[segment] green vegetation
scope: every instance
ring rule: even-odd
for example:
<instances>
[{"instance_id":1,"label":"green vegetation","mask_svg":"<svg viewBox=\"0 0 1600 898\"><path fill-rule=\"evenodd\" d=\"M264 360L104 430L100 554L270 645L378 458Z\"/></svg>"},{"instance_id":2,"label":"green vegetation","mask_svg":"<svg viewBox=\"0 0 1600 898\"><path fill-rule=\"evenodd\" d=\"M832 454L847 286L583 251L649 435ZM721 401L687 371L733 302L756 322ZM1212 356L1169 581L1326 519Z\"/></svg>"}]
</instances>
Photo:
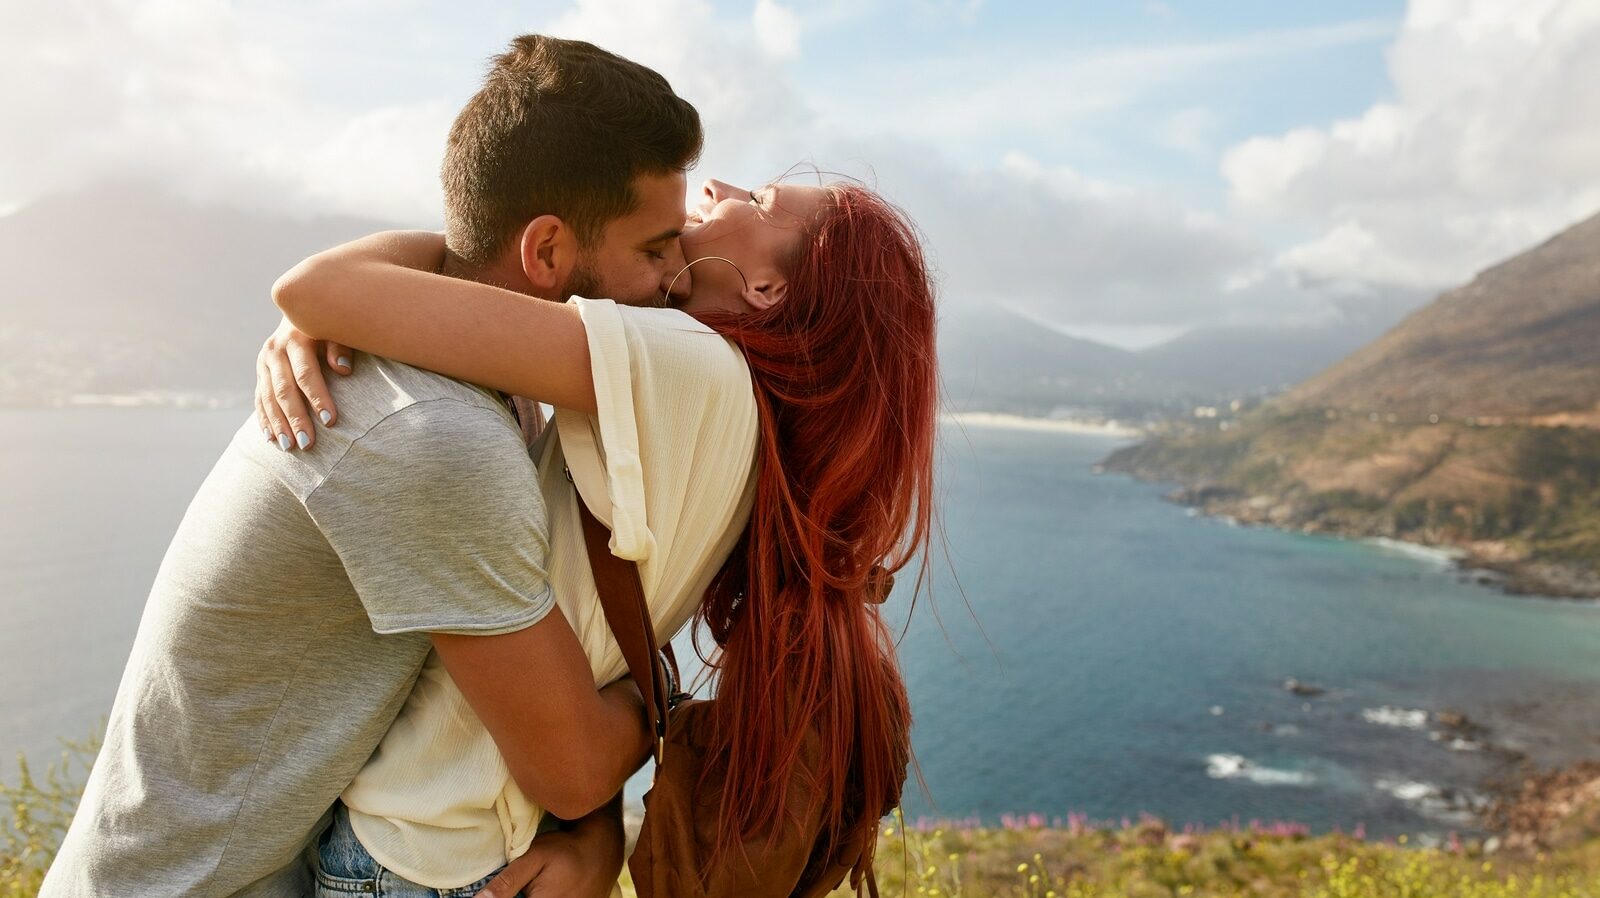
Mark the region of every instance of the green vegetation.
<instances>
[{"instance_id":1,"label":"green vegetation","mask_svg":"<svg viewBox=\"0 0 1600 898\"><path fill-rule=\"evenodd\" d=\"M1048 826L1041 818L1004 818L1001 826L980 826L970 822L908 825L896 815L882 830L876 863L883 895L953 898L1236 898L1600 898L1600 835L1587 828L1544 852L1484 854L1478 845L1453 841L1442 847L1413 847L1404 840L1378 842L1343 834L1313 836L1296 824L1175 831L1154 818L1099 826L1078 815ZM0 784L0 793L10 812L0 838L0 898L33 898L75 807L94 744L74 744L40 777L22 765L16 785ZM634 893L625 876L622 891L631 898Z\"/></svg>"},{"instance_id":2,"label":"green vegetation","mask_svg":"<svg viewBox=\"0 0 1600 898\"><path fill-rule=\"evenodd\" d=\"M876 864L883 895L949 898L1357 898L1600 898L1600 840L1529 856L1484 853L1475 846L1414 847L1405 840L1374 842L1347 835L1311 836L1295 825L1175 833L1157 820L1147 819L1127 826L1094 827L1077 820L1065 826L915 827L906 832L898 820L883 830ZM842 888L832 898L854 894Z\"/></svg>"},{"instance_id":3,"label":"green vegetation","mask_svg":"<svg viewBox=\"0 0 1600 898\"><path fill-rule=\"evenodd\" d=\"M1356 536L1379 536L1460 547L1472 555L1474 564L1504 571L1512 589L1563 595L1600 595L1600 430L1577 427L1459 420L1417 421L1269 404L1222 426L1176 425L1138 445L1119 450L1103 462L1105 469L1184 484L1181 500L1248 522Z\"/></svg>"},{"instance_id":4,"label":"green vegetation","mask_svg":"<svg viewBox=\"0 0 1600 898\"><path fill-rule=\"evenodd\" d=\"M67 743L59 759L49 765L42 776L35 775L24 757L19 756L16 783L0 782L0 798L9 813L0 827L0 898L34 898L76 808L89 767L98 750L98 739Z\"/></svg>"}]
</instances>

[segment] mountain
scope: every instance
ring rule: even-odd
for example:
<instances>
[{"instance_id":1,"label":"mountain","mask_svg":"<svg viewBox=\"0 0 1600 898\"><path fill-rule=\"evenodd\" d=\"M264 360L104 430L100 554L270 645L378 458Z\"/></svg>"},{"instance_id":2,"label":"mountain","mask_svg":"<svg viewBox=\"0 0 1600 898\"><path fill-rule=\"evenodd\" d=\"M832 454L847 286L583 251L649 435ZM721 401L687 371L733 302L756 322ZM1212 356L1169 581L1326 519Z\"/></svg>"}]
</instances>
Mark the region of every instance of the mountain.
<instances>
[{"instance_id":1,"label":"mountain","mask_svg":"<svg viewBox=\"0 0 1600 898\"><path fill-rule=\"evenodd\" d=\"M1326 324L1294 326L1237 326L1221 325L1200 327L1138 353L1142 365L1154 376L1220 395L1235 396L1265 395L1280 392L1320 371L1382 334L1392 322L1341 319Z\"/></svg>"},{"instance_id":2,"label":"mountain","mask_svg":"<svg viewBox=\"0 0 1600 898\"><path fill-rule=\"evenodd\" d=\"M941 320L939 344L941 370L948 400L956 408L1044 415L1059 406L1113 403L1128 400L1149 399L1164 387L1149 383L1134 353L1096 342L1067 336L1001 307L975 308L958 306Z\"/></svg>"},{"instance_id":3,"label":"mountain","mask_svg":"<svg viewBox=\"0 0 1600 898\"><path fill-rule=\"evenodd\" d=\"M1284 394L1240 416L1169 423L1150 439L1107 457L1104 468L1182 484L1174 498L1235 519L1318 532L1398 538L1446 548L1512 591L1575 596L1600 596L1600 243L1599 215L1481 273L1465 286L1444 293L1371 343Z\"/></svg>"},{"instance_id":4,"label":"mountain","mask_svg":"<svg viewBox=\"0 0 1600 898\"><path fill-rule=\"evenodd\" d=\"M1600 408L1600 223L1599 215L1571 227L1537 247L1482 272L1467 285L1444 294L1374 342L1296 388L1287 399L1298 405L1359 408L1416 417L1446 410L1452 415L1521 417L1567 413L1589 416Z\"/></svg>"},{"instance_id":5,"label":"mountain","mask_svg":"<svg viewBox=\"0 0 1600 898\"><path fill-rule=\"evenodd\" d=\"M1381 326L1343 321L1317 326L1212 326L1198 328L1157 346L1131 351L1066 335L1004 308L957 306L942 321L940 340L941 364L949 400L956 408L1036 414L1065 409L1095 410L1123 418L1142 418L1153 412L1186 412L1195 404L1224 404L1233 399L1271 395L1319 370L1381 333Z\"/></svg>"},{"instance_id":6,"label":"mountain","mask_svg":"<svg viewBox=\"0 0 1600 898\"><path fill-rule=\"evenodd\" d=\"M374 220L330 217L299 219L189 202L150 184L116 183L40 200L0 220L0 266L9 281L0 296L0 404L48 404L74 394L190 391L242 395L251 387L254 355L279 318L269 299L270 286L280 273L313 251L392 225Z\"/></svg>"},{"instance_id":7,"label":"mountain","mask_svg":"<svg viewBox=\"0 0 1600 898\"><path fill-rule=\"evenodd\" d=\"M122 182L49 197L0 219L0 261L10 280L0 295L0 405L58 404L86 394L202 394L213 399L242 400L250 387L253 356L278 319L268 299L269 286L280 273L313 251L393 224L350 217L293 217L187 201L156 185ZM1082 414L1137 420L1276 391L1310 373L1308 366L1331 361L1371 335L1344 324L1318 328L1202 328L1160 346L1136 352L1066 335L1001 307L955 303L947 309L939 339L947 399L954 408L1035 415Z\"/></svg>"}]
</instances>

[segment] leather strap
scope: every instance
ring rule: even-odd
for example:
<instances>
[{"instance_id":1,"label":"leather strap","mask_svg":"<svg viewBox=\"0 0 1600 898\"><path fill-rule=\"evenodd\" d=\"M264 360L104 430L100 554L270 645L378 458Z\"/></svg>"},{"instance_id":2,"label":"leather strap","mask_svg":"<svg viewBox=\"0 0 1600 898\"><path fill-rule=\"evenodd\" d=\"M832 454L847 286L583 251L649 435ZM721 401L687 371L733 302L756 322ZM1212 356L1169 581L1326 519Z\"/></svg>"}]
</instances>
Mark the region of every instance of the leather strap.
<instances>
[{"instance_id":1,"label":"leather strap","mask_svg":"<svg viewBox=\"0 0 1600 898\"><path fill-rule=\"evenodd\" d=\"M667 675L662 667L658 644L645 599L637 564L617 557L609 551L610 533L589 509L580 492L575 490L586 549L605 618L621 649L630 671L644 697L647 720L655 742L654 756L658 765L663 762L666 730L666 715L669 704Z\"/></svg>"}]
</instances>

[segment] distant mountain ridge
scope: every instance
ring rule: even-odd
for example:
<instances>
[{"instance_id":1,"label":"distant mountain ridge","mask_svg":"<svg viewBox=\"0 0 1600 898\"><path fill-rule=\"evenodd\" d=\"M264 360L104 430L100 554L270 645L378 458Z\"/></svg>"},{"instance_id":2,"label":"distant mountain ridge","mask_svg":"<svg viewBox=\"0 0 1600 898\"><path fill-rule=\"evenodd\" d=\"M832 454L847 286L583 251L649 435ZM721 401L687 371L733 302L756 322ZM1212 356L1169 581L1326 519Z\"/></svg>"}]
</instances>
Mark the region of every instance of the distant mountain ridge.
<instances>
[{"instance_id":1,"label":"distant mountain ridge","mask_svg":"<svg viewBox=\"0 0 1600 898\"><path fill-rule=\"evenodd\" d=\"M950 403L957 408L1047 415L1051 410L1097 408L1138 417L1151 410L1186 414L1192 405L1271 395L1331 363L1382 332L1383 322L1337 321L1318 326L1203 326L1157 346L1132 351L1066 335L1003 308L965 306L948 313L940 328L941 366Z\"/></svg>"},{"instance_id":2,"label":"distant mountain ridge","mask_svg":"<svg viewBox=\"0 0 1600 898\"><path fill-rule=\"evenodd\" d=\"M1468 567L1486 571L1515 592L1600 597L1600 217L1596 215L1445 293L1376 340L1276 399L1234 420L1176 422L1142 444L1117 451L1103 462L1106 469L1183 484L1175 498L1236 519L1313 531L1397 538L1460 549Z\"/></svg>"},{"instance_id":3,"label":"distant mountain ridge","mask_svg":"<svg viewBox=\"0 0 1600 898\"><path fill-rule=\"evenodd\" d=\"M7 272L7 288L0 292L0 403L46 404L77 393L124 394L146 391L199 391L242 396L252 383L254 354L280 318L270 302L269 289L278 275L312 252L394 224L348 217L316 217L303 220L181 200L160 187L136 183L118 183L47 198L0 219L0 267Z\"/></svg>"},{"instance_id":4,"label":"distant mountain ridge","mask_svg":"<svg viewBox=\"0 0 1600 898\"><path fill-rule=\"evenodd\" d=\"M395 224L353 217L296 218L180 199L159 185L109 182L74 193L48 197L0 219L0 263L8 273L8 288L0 293L0 404L57 404L85 394L202 393L242 402L251 384L252 359L278 318L267 297L272 282L280 273L311 252ZM1372 325L1336 324L1321 328L1203 327L1161 346L1136 352L1072 337L997 306L946 301L939 341L947 401L955 410L1102 416L1136 421L1237 397L1267 395L1336 359L1378 332Z\"/></svg>"},{"instance_id":5,"label":"distant mountain ridge","mask_svg":"<svg viewBox=\"0 0 1600 898\"><path fill-rule=\"evenodd\" d=\"M1558 413L1594 413L1600 407L1600 217L1596 215L1517 256L1482 272L1466 285L1446 293L1417 311L1378 340L1295 388L1286 401L1303 406L1334 406L1418 414L1446 412L1456 416L1534 416Z\"/></svg>"}]
</instances>

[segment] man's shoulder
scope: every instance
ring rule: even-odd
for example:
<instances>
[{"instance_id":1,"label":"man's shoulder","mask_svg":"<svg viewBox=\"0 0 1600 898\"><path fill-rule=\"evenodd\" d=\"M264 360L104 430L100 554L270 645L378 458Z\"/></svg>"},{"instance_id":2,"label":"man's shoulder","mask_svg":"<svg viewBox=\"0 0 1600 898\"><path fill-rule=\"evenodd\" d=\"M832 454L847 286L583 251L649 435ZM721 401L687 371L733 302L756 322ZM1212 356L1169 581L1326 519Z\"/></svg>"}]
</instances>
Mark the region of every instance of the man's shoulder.
<instances>
[{"instance_id":1,"label":"man's shoulder","mask_svg":"<svg viewBox=\"0 0 1600 898\"><path fill-rule=\"evenodd\" d=\"M286 485L302 501L318 490L336 470L353 471L366 468L425 469L430 465L448 469L469 456L477 467L492 466L519 470L526 457L519 428L507 404L496 395L478 386L378 356L356 354L351 376L327 375L327 382L339 416L332 426L318 425L317 442L308 450L279 451L276 445L261 439L253 421L237 434L231 451L243 453L255 464L240 467L241 475L264 475Z\"/></svg>"},{"instance_id":2,"label":"man's shoulder","mask_svg":"<svg viewBox=\"0 0 1600 898\"><path fill-rule=\"evenodd\" d=\"M341 418L337 426L355 434L367 433L397 413L404 411L408 419L447 418L464 418L516 427L508 405L495 394L479 386L383 357L359 353L354 358L353 373L347 377L329 376L328 384Z\"/></svg>"}]
</instances>

